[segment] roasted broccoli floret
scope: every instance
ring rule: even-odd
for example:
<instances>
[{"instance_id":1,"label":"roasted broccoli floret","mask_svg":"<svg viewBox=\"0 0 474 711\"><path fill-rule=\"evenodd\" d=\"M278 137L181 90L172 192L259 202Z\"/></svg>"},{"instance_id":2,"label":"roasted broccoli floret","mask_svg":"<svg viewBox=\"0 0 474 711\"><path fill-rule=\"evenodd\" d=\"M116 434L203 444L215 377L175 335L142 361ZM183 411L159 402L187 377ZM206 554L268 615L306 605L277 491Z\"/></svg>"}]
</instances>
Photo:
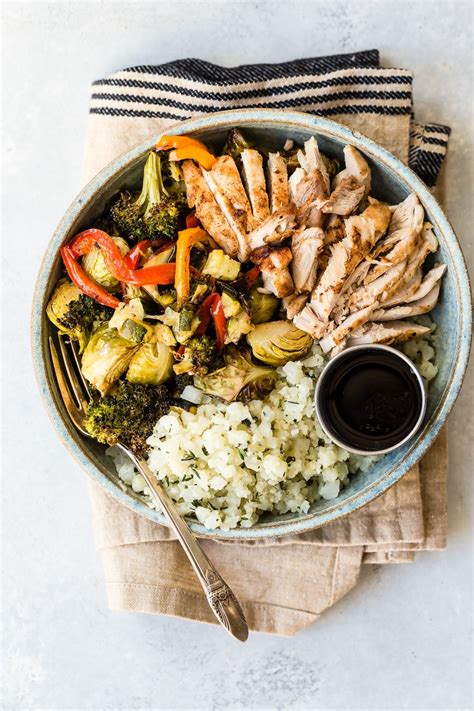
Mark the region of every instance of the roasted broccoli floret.
<instances>
[{"instance_id":1,"label":"roasted broccoli floret","mask_svg":"<svg viewBox=\"0 0 474 711\"><path fill-rule=\"evenodd\" d=\"M216 343L215 339L205 334L201 336L192 338L186 343L183 356L183 360L190 361L193 365L193 372L200 374L208 372L215 359L216 351Z\"/></svg>"},{"instance_id":2,"label":"roasted broccoli floret","mask_svg":"<svg viewBox=\"0 0 474 711\"><path fill-rule=\"evenodd\" d=\"M110 208L111 216L124 236L134 241L163 238L175 239L177 235L178 222L185 206L185 199L182 193L177 192L172 194L170 189L165 188L162 175L161 159L156 152L150 152L144 170L142 190L138 196L129 192L122 192Z\"/></svg>"},{"instance_id":3,"label":"roasted broccoli floret","mask_svg":"<svg viewBox=\"0 0 474 711\"><path fill-rule=\"evenodd\" d=\"M136 455L145 455L148 448L146 441L152 433L157 420L169 411L170 405L170 398L166 386L154 386L139 384L134 384L127 381L118 381L110 395L92 401L88 406L84 424L86 429L93 438L102 443L113 446L120 442L131 449Z\"/></svg>"},{"instance_id":4,"label":"roasted broccoli floret","mask_svg":"<svg viewBox=\"0 0 474 711\"><path fill-rule=\"evenodd\" d=\"M114 309L102 305L85 294L81 294L77 299L71 301L65 314L58 319L61 326L68 331L73 331L79 327L86 333L92 331L96 324L110 320L114 312Z\"/></svg>"}]
</instances>

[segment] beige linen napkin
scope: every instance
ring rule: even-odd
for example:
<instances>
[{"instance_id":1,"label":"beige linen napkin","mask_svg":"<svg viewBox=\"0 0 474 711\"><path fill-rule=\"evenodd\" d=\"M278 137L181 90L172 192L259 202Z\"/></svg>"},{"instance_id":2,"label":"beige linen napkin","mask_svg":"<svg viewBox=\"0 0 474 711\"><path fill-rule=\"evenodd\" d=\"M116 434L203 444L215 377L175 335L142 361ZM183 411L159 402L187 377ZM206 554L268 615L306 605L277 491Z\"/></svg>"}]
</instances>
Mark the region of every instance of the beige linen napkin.
<instances>
[{"instance_id":1,"label":"beige linen napkin","mask_svg":"<svg viewBox=\"0 0 474 711\"><path fill-rule=\"evenodd\" d=\"M319 529L301 535L244 544L202 539L202 546L239 597L251 629L285 635L293 634L310 624L356 585L362 563L397 563L413 561L416 551L444 549L446 542L447 517L446 502L447 444L444 430L425 457L386 493L359 511ZM226 97L236 90L241 104L250 89L262 96L274 95L283 84L282 76L253 71L253 79L241 74L233 78L224 73L245 69L228 70L203 63L217 72L212 73L214 95L209 88L211 81L208 75L199 82L186 63L198 60L183 60L172 65L133 68L99 81L102 93L94 93L85 156L85 176L87 180L118 154L161 132L178 116L169 117L169 91L178 89L188 102L185 116L202 113L208 105L188 97L218 95L221 102L216 108L231 108L237 104ZM214 618L190 565L170 530L135 514L112 499L96 483L90 482L96 541L102 555L109 606L113 609L167 614L214 623ZM321 97L330 110L331 117L372 137L403 160L408 161L411 128L413 152L413 128L410 124L410 111L389 111L382 116L373 110L380 98L387 105L399 106L401 99L387 97L386 80L389 88L394 75L399 83L412 76L404 70L361 68L363 58L349 66L339 63L334 71L323 73L303 64L314 60L295 62L286 79L285 91L289 91L288 76L303 101L308 94L308 73L313 79L316 107L304 101L303 108L321 114ZM368 77L380 95L372 96L370 107L357 105L357 113L352 113L354 84L361 79L365 89ZM331 94L335 82L341 84L341 76L345 86L352 87L342 105ZM417 126L418 142L423 141L423 127ZM300 93L298 82L306 87ZM142 108L151 104L154 110Z\"/></svg>"}]
</instances>

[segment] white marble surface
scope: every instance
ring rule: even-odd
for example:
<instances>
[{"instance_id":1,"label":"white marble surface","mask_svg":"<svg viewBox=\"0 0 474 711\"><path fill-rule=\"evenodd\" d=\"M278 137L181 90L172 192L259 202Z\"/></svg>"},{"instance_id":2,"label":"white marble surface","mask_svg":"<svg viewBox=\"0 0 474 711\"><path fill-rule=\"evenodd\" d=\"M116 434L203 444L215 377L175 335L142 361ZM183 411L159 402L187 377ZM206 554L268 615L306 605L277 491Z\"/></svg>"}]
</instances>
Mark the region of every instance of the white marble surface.
<instances>
[{"instance_id":1,"label":"white marble surface","mask_svg":"<svg viewBox=\"0 0 474 711\"><path fill-rule=\"evenodd\" d=\"M140 63L159 63L183 56L196 56L228 65L379 47L385 62L414 69L417 117L449 123L453 128L448 170L448 211L472 263L472 144L471 11L465 2L338 2L302 2L200 3L87 2L4 3L4 260L4 393L8 404L4 407L3 518L5 541L3 552L5 709L118 709L471 709L471 638L472 552L470 529L473 424L472 417L472 382L467 384L450 420L450 544L447 552L421 555L414 565L366 568L359 586L311 628L291 640L253 634L245 647L233 642L219 629L168 618L109 612L105 602L100 562L94 548L84 475L56 439L37 395L30 364L28 322L32 286L41 255L55 225L78 188L90 82L112 70Z\"/></svg>"}]
</instances>

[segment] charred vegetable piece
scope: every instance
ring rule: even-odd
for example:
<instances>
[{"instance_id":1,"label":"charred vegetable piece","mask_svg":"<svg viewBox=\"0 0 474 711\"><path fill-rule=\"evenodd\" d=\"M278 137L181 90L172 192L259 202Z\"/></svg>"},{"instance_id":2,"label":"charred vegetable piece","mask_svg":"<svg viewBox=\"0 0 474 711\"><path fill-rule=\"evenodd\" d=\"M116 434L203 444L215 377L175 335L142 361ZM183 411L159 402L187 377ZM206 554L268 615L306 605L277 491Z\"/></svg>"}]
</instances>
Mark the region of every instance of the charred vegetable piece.
<instances>
[{"instance_id":1,"label":"charred vegetable piece","mask_svg":"<svg viewBox=\"0 0 474 711\"><path fill-rule=\"evenodd\" d=\"M280 301L277 297L272 294L262 293L255 286L251 292L248 299L248 304L250 312L250 317L253 324L260 324L270 321L279 307Z\"/></svg>"},{"instance_id":2,"label":"charred vegetable piece","mask_svg":"<svg viewBox=\"0 0 474 711\"><path fill-rule=\"evenodd\" d=\"M212 365L216 359L216 340L206 334L199 337L191 338L185 345L181 356L181 360L174 366L174 373L179 374L187 372L199 375L204 375L212 369Z\"/></svg>"},{"instance_id":3,"label":"charred vegetable piece","mask_svg":"<svg viewBox=\"0 0 474 711\"><path fill-rule=\"evenodd\" d=\"M113 446L120 442L127 446L137 455L145 455L148 447L147 440L152 433L157 420L169 411L170 405L169 395L165 386L151 386L138 383L134 384L127 381L119 381L110 394L90 403L88 407L85 423L85 427L92 437L102 443Z\"/></svg>"},{"instance_id":4,"label":"charred vegetable piece","mask_svg":"<svg viewBox=\"0 0 474 711\"><path fill-rule=\"evenodd\" d=\"M190 228L179 232L177 244L176 257L176 263L175 286L179 308L188 300L190 293L190 257L192 246L199 242L207 241L209 237L207 233L200 228Z\"/></svg>"},{"instance_id":5,"label":"charred vegetable piece","mask_svg":"<svg viewBox=\"0 0 474 711\"><path fill-rule=\"evenodd\" d=\"M131 358L141 345L122 337L117 329L109 328L108 324L103 324L93 333L83 353L81 367L82 373L88 382L96 388L102 396L106 395L110 390L115 382L128 368Z\"/></svg>"},{"instance_id":6,"label":"charred vegetable piece","mask_svg":"<svg viewBox=\"0 0 474 711\"><path fill-rule=\"evenodd\" d=\"M132 357L126 376L127 380L134 383L140 383L150 385L159 385L169 379L173 372L173 353L170 347L162 343L157 342L155 343L144 343Z\"/></svg>"},{"instance_id":7,"label":"charred vegetable piece","mask_svg":"<svg viewBox=\"0 0 474 711\"><path fill-rule=\"evenodd\" d=\"M210 252L202 271L204 275L209 275L217 279L225 281L232 281L238 277L240 270L240 263L226 255L222 249L215 249Z\"/></svg>"},{"instance_id":8,"label":"charred vegetable piece","mask_svg":"<svg viewBox=\"0 0 474 711\"><path fill-rule=\"evenodd\" d=\"M170 189L165 187L163 181L161 159L155 152L151 152L145 164L142 190L138 196L127 192L122 192L111 208L111 216L125 237L131 240L138 241L163 237L170 239L176 239L179 219L185 207L185 197L179 192L172 194Z\"/></svg>"},{"instance_id":9,"label":"charred vegetable piece","mask_svg":"<svg viewBox=\"0 0 474 711\"><path fill-rule=\"evenodd\" d=\"M296 360L304 356L312 345L313 340L311 336L297 328L289 321L281 320L257 325L247 337L247 341L251 347L253 355L259 360L271 365L278 366L282 365L289 361Z\"/></svg>"},{"instance_id":10,"label":"charred vegetable piece","mask_svg":"<svg viewBox=\"0 0 474 711\"><path fill-rule=\"evenodd\" d=\"M183 324L190 327L182 330L180 322L181 320L181 314L169 307L167 307L163 315L158 319L164 324L170 327L176 339L180 344L184 344L195 332L199 325L199 318L194 313L190 323L185 323L183 319Z\"/></svg>"},{"instance_id":11,"label":"charred vegetable piece","mask_svg":"<svg viewBox=\"0 0 474 711\"><path fill-rule=\"evenodd\" d=\"M210 170L216 159L209 151L205 145L201 142L188 136L178 136L162 135L156 146L156 151L165 151L170 150L169 158L170 162L192 159L199 163L205 170Z\"/></svg>"},{"instance_id":12,"label":"charred vegetable piece","mask_svg":"<svg viewBox=\"0 0 474 711\"><path fill-rule=\"evenodd\" d=\"M91 249L82 259L82 267L85 273L97 283L109 291L113 293L120 291L120 282L109 269L107 265L103 250L97 246ZM111 237L124 257L129 251L128 243L123 239L119 237Z\"/></svg>"},{"instance_id":13,"label":"charred vegetable piece","mask_svg":"<svg viewBox=\"0 0 474 711\"><path fill-rule=\"evenodd\" d=\"M77 287L67 280L61 280L54 291L46 310L49 320L57 327L60 332L68 334L73 339L78 341L81 353L86 346L91 330L100 323L109 320L114 313L113 309L103 306L89 297L81 293Z\"/></svg>"},{"instance_id":14,"label":"charred vegetable piece","mask_svg":"<svg viewBox=\"0 0 474 711\"><path fill-rule=\"evenodd\" d=\"M205 393L211 395L216 396L230 402L238 398L239 394L245 389L247 397L262 396L272 390L277 376L275 369L255 365L251 360L249 353L241 352L234 346L229 346L224 355L225 366L203 377L195 376L194 385Z\"/></svg>"},{"instance_id":15,"label":"charred vegetable piece","mask_svg":"<svg viewBox=\"0 0 474 711\"><path fill-rule=\"evenodd\" d=\"M253 148L254 144L248 141L242 132L235 128L230 130L227 136L226 142L222 151L222 154L230 155L236 162L239 162L241 154L245 149Z\"/></svg>"},{"instance_id":16,"label":"charred vegetable piece","mask_svg":"<svg viewBox=\"0 0 474 711\"><path fill-rule=\"evenodd\" d=\"M223 291L221 296L224 315L226 319L226 328L225 343L237 343L242 336L250 332L253 327L248 313L238 300L234 298L228 292Z\"/></svg>"}]
</instances>

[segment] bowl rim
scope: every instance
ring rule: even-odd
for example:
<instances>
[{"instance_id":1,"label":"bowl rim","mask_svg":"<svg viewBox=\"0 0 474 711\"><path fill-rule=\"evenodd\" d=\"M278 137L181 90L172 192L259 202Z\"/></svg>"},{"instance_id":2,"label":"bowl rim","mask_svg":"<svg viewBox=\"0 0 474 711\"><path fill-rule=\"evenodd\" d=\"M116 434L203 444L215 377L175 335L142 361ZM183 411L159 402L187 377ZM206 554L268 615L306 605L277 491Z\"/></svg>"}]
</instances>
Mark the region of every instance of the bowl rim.
<instances>
[{"instance_id":1,"label":"bowl rim","mask_svg":"<svg viewBox=\"0 0 474 711\"><path fill-rule=\"evenodd\" d=\"M334 504L323 511L310 513L284 521L275 520L249 528L208 530L193 518L186 518L194 533L202 537L232 541L258 540L308 532L356 511L387 491L421 458L437 437L458 396L466 371L470 350L472 326L471 298L469 277L461 247L450 223L437 200L417 175L390 152L358 131L330 120L302 112L268 109L236 109L193 118L170 125L165 132L176 134L191 133L196 134L218 128L223 130L252 123L289 129L294 128L330 137L351 144L369 156L371 160L384 166L411 191L415 192L428 212L438 234L442 234L452 262L461 278L458 282L460 320L462 331L457 345L456 360L443 393L432 415L415 437L413 446L408 450L400 461L379 479L338 504L338 498L334 499ZM116 482L109 478L95 466L87 455L85 448L79 445L80 437L56 403L50 388L43 345L43 303L50 273L58 257L59 248L86 206L97 199L101 189L119 172L123 172L154 146L162 133L158 134L114 159L87 183L68 207L47 245L39 269L34 292L31 317L31 340L34 369L40 392L48 414L62 442L90 477L104 488L106 492L135 513L161 525L168 525L160 511L150 508L140 499L134 498Z\"/></svg>"}]
</instances>

